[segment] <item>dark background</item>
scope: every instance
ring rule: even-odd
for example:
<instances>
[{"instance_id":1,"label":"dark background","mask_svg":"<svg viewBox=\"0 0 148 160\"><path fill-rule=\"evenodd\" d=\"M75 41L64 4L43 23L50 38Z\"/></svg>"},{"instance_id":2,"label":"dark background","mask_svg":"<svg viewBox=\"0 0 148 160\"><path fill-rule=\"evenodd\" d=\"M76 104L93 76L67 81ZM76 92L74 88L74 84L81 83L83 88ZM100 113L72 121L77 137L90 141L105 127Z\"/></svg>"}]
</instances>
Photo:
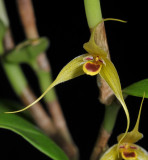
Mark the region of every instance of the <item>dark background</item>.
<instances>
[{"instance_id":1,"label":"dark background","mask_svg":"<svg viewBox=\"0 0 148 160\"><path fill-rule=\"evenodd\" d=\"M116 67L120 77L122 88L124 88L134 82L147 78L147 45L148 41L147 39L148 33L146 2L138 3L134 1L123 0L115 0L109 1L105 0L101 0L102 12L104 18L112 17L127 20L128 24L124 24L117 22L105 22L106 31L112 60ZM67 0L63 1L48 1L34 0L33 3L35 8L36 20L40 36L47 36L50 41L50 47L47 52L47 55L50 61L52 67L53 77L55 78L63 66L72 59L77 56L84 53L83 44L88 41L90 35L85 15L83 0L71 1ZM104 110L104 106L99 103L98 98L99 91L96 86L96 77L83 76L67 82L56 87L56 90L59 97L69 128L76 143L80 150L81 159L88 159L96 139L103 116ZM37 160L44 159L50 159L44 155L31 146L31 145L19 136L9 131L1 129L0 133L1 153L7 159L13 158L17 159L28 158L32 157ZM7 9L14 38L16 44L26 39L25 38L19 18L15 1L5 0ZM148 150L148 135L147 124L148 120L147 113L148 100L145 98L140 125L140 131L146 136L138 144ZM1 77L0 90L1 88L0 98L7 98L15 100L18 100L7 80L7 79L1 67L0 70ZM139 107L141 102L141 98L129 97L126 101L131 117L131 129L133 128L138 114ZM109 142L110 145L115 144L117 135L125 131L126 125L126 118L122 108L119 113L114 132ZM23 70L27 76L29 81L37 95L39 96L39 91L36 78L31 69L27 65L22 65Z\"/></svg>"}]
</instances>

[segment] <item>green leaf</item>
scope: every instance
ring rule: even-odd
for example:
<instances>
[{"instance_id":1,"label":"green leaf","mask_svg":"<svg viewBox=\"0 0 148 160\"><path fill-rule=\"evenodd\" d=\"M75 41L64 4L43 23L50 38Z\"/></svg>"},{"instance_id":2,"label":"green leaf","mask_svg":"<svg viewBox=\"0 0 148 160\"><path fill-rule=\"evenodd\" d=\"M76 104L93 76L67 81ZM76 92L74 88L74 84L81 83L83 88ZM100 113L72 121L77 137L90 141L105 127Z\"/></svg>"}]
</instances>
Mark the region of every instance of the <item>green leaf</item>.
<instances>
[{"instance_id":1,"label":"green leaf","mask_svg":"<svg viewBox=\"0 0 148 160\"><path fill-rule=\"evenodd\" d=\"M36 59L36 58L39 54L43 52L48 48L49 42L47 38L41 38L37 39L33 39L27 40L26 41L19 44L15 47L16 48L12 50L8 53L6 55L4 58L4 60L10 63L29 63L33 60Z\"/></svg>"},{"instance_id":2,"label":"green leaf","mask_svg":"<svg viewBox=\"0 0 148 160\"><path fill-rule=\"evenodd\" d=\"M4 102L0 101L0 128L2 128L10 130L16 133L21 136L27 141L40 151L49 157L55 160L68 160L68 159L64 152L51 140L38 129L38 128L28 121L24 119L17 114L4 114L5 111L8 111L7 107L8 107Z\"/></svg>"},{"instance_id":3,"label":"green leaf","mask_svg":"<svg viewBox=\"0 0 148 160\"><path fill-rule=\"evenodd\" d=\"M145 91L145 98L148 98L148 79L145 79L138 82L134 83L133 84L129 86L124 89L123 88L123 93L127 94L132 96L143 97Z\"/></svg>"}]
</instances>

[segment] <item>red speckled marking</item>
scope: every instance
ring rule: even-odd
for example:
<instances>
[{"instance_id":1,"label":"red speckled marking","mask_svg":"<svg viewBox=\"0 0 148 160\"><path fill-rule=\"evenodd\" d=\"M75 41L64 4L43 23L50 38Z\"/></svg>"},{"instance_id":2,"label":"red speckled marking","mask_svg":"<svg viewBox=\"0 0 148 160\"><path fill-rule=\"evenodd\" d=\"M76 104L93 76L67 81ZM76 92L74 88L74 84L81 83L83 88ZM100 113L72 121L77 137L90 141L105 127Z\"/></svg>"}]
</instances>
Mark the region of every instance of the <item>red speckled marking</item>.
<instances>
[{"instance_id":1,"label":"red speckled marking","mask_svg":"<svg viewBox=\"0 0 148 160\"><path fill-rule=\"evenodd\" d=\"M98 64L86 63L85 68L86 66L86 69L92 72L94 72L98 71L98 70L100 67L100 65Z\"/></svg>"},{"instance_id":2,"label":"red speckled marking","mask_svg":"<svg viewBox=\"0 0 148 160\"><path fill-rule=\"evenodd\" d=\"M103 62L100 58L99 61L103 63Z\"/></svg>"},{"instance_id":3,"label":"red speckled marking","mask_svg":"<svg viewBox=\"0 0 148 160\"><path fill-rule=\"evenodd\" d=\"M125 148L125 146L121 146L118 148Z\"/></svg>"},{"instance_id":4,"label":"red speckled marking","mask_svg":"<svg viewBox=\"0 0 148 160\"><path fill-rule=\"evenodd\" d=\"M135 146L130 146L131 149L137 149L137 147Z\"/></svg>"},{"instance_id":5,"label":"red speckled marking","mask_svg":"<svg viewBox=\"0 0 148 160\"><path fill-rule=\"evenodd\" d=\"M127 158L131 158L136 157L136 156L135 152L123 152L123 155Z\"/></svg>"}]
</instances>

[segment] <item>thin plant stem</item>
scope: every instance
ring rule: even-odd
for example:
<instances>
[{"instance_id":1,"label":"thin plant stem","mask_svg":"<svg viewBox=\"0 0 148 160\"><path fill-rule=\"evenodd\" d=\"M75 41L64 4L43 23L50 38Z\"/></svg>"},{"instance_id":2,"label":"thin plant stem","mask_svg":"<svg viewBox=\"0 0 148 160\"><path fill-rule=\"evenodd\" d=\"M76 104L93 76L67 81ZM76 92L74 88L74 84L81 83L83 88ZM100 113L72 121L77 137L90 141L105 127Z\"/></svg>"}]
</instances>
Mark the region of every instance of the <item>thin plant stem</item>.
<instances>
[{"instance_id":1,"label":"thin plant stem","mask_svg":"<svg viewBox=\"0 0 148 160\"><path fill-rule=\"evenodd\" d=\"M93 151L90 158L92 160L98 160L103 152L106 150L108 141L110 137L115 124L119 109L120 109L121 105L120 106L119 102L115 102L108 106L105 106L105 113L102 125L99 132L96 142L95 147L94 145Z\"/></svg>"},{"instance_id":2,"label":"thin plant stem","mask_svg":"<svg viewBox=\"0 0 148 160\"><path fill-rule=\"evenodd\" d=\"M3 0L0 0L0 18L6 27L10 26L9 25L9 22L6 11L5 5Z\"/></svg>"},{"instance_id":3,"label":"thin plant stem","mask_svg":"<svg viewBox=\"0 0 148 160\"><path fill-rule=\"evenodd\" d=\"M105 113L102 125L104 128L108 133L111 133L114 127L118 113L118 112L121 107L122 106L118 103L120 102L114 102L109 106L105 106Z\"/></svg>"},{"instance_id":4,"label":"thin plant stem","mask_svg":"<svg viewBox=\"0 0 148 160\"><path fill-rule=\"evenodd\" d=\"M26 87L27 83L26 79L23 77L23 73L21 72L21 68L19 68L19 66L14 64L10 64L3 62L2 61L3 67L7 75L10 82L15 89L15 91L18 96L20 95L22 90ZM5 49L7 51L13 48L14 47L14 43L11 37L11 40L10 38L11 34L9 29L7 29L6 33L4 37L4 46L1 46L2 50L2 52L1 54L4 54ZM0 0L0 18L2 21L5 27L8 28L9 28L9 22L7 14L5 7L4 1L2 0ZM19 73L20 77L20 82L17 77ZM8 40L8 44L7 42Z\"/></svg>"},{"instance_id":5,"label":"thin plant stem","mask_svg":"<svg viewBox=\"0 0 148 160\"><path fill-rule=\"evenodd\" d=\"M91 155L90 160L99 160L101 155L105 150L107 148L106 145L107 144L109 139L111 135L111 133L107 132L102 125L101 128L100 128L98 136L96 142L94 146L93 151Z\"/></svg>"},{"instance_id":6,"label":"thin plant stem","mask_svg":"<svg viewBox=\"0 0 148 160\"><path fill-rule=\"evenodd\" d=\"M30 65L35 72L36 74L40 85L41 91L45 91L47 89L47 85L48 87L50 83L51 84L53 80L52 79L52 75L48 72L44 70L41 70L36 61L37 60L33 60L30 64ZM51 89L49 93L48 91L48 95L47 93L44 98L45 102L52 102L56 100L57 98L57 97L56 93L54 89Z\"/></svg>"},{"instance_id":7,"label":"thin plant stem","mask_svg":"<svg viewBox=\"0 0 148 160\"><path fill-rule=\"evenodd\" d=\"M86 15L89 28L92 28L96 26L96 24L98 24L102 19L102 14L100 4L100 0L84 0L85 10Z\"/></svg>"},{"instance_id":8,"label":"thin plant stem","mask_svg":"<svg viewBox=\"0 0 148 160\"><path fill-rule=\"evenodd\" d=\"M58 143L63 149L66 152L70 159L78 159L78 150L73 141L67 126L62 110L54 90L53 88L52 92L47 93L47 94L45 97L45 101L49 110L51 116L54 124L56 128L58 133L61 138ZM34 11L33 6L31 0L17 0L17 3L18 9L22 24L23 24L24 30L27 38L38 38L39 36L36 25ZM37 58L36 64L31 65L34 70L35 70L37 77L38 77L42 92L44 92L49 85L50 85L49 82L51 82L51 70L49 62L46 57L45 53L41 53Z\"/></svg>"}]
</instances>

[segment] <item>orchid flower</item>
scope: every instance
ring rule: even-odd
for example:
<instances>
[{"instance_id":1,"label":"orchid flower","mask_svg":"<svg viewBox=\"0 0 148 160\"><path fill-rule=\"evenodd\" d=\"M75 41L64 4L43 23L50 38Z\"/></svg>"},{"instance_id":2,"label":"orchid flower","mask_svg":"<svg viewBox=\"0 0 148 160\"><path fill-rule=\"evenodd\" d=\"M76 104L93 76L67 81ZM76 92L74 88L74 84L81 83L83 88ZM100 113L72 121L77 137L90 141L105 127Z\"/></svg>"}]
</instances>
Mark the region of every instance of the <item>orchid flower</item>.
<instances>
[{"instance_id":1,"label":"orchid flower","mask_svg":"<svg viewBox=\"0 0 148 160\"><path fill-rule=\"evenodd\" d=\"M5 112L8 113L15 113L23 111L29 108L36 103L42 98L43 98L48 91L52 88L60 83L64 82L79 76L82 75L86 74L92 76L99 74L107 83L113 91L115 95L122 105L126 115L127 119L127 123L126 134L127 132L129 127L130 121L128 110L124 101L121 89L120 81L116 69L113 64L108 57L108 54L102 49L98 46L96 44L95 39L95 35L96 27L94 27L91 33L90 40L86 43L83 46L87 53L79 56L75 58L66 65L60 72L57 77L53 82L45 91L41 96L32 103L26 107L20 110L11 112ZM124 21L116 19L109 18L101 21L99 24L103 21L112 20L124 22L126 21Z\"/></svg>"},{"instance_id":2,"label":"orchid flower","mask_svg":"<svg viewBox=\"0 0 148 160\"><path fill-rule=\"evenodd\" d=\"M107 150L104 154L100 160L148 160L148 152L141 147L135 144L134 144L142 138L143 138L143 134L138 131L139 127L139 123L140 119L141 111L144 98L145 97L143 97L140 108L138 116L137 121L134 128L131 132L128 132L124 138L124 139L121 140L122 136L123 138L124 133L120 134L117 138L118 142L118 144L116 144ZM120 145L119 143L120 141Z\"/></svg>"}]
</instances>

